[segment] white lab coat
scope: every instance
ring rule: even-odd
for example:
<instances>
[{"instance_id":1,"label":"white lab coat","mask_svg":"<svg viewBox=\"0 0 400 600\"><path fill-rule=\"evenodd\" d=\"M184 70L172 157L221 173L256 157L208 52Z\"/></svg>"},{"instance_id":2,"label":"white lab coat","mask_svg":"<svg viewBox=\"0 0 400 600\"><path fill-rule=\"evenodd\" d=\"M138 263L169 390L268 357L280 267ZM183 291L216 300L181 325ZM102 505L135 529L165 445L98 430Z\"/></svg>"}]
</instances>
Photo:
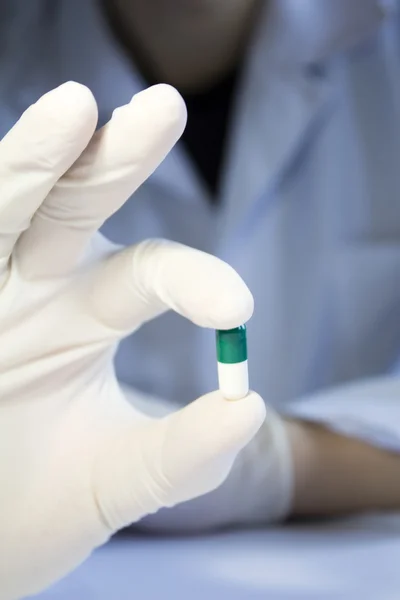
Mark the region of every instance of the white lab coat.
<instances>
[{"instance_id":1,"label":"white lab coat","mask_svg":"<svg viewBox=\"0 0 400 600\"><path fill-rule=\"evenodd\" d=\"M206 250L227 260L240 272L254 294L256 311L249 327L249 357L251 384L273 406L319 419L328 419L338 428L400 449L400 382L397 378L400 355L400 28L396 2L386 2L388 12L385 17L377 0L274 0L262 16L250 46L236 99L218 207L213 206L193 164L179 144L129 202L104 227L104 232L116 242L130 244L147 237L162 236ZM44 92L70 78L89 85L99 103L100 123L106 122L114 108L127 101L145 85L111 37L94 0L55 2L45 15L43 0L20 4L17 0L1 22L7 32L0 60L0 128L4 134L24 108ZM213 332L201 330L171 313L143 327L123 343L116 360L120 379L134 388L182 404L217 386ZM298 401L327 388L337 390L314 400ZM361 388L335 388L348 382L360 382ZM379 377L377 387L367 379Z\"/></svg>"}]
</instances>

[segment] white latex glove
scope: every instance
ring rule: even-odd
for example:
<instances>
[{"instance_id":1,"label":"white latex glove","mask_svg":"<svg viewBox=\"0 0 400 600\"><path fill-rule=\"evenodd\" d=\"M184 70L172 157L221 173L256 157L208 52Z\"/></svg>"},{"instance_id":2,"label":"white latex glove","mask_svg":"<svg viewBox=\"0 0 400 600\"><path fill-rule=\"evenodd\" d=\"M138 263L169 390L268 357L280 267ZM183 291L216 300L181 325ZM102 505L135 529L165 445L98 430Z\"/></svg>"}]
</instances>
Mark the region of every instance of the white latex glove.
<instances>
[{"instance_id":1,"label":"white latex glove","mask_svg":"<svg viewBox=\"0 0 400 600\"><path fill-rule=\"evenodd\" d=\"M185 123L185 108L179 95L169 86L157 86L136 96L130 104L117 110L109 124L93 136L97 117L95 101L87 89L71 82L45 96L24 114L0 146L0 598L8 600L35 593L73 569L97 546L105 542L114 531L155 511L210 491L224 481L238 452L249 442L264 421L264 403L255 393L238 402L225 401L216 391L160 421L146 417L128 404L114 376L113 357L119 339L170 307L198 325L213 328L231 328L249 319L253 309L252 296L233 269L213 257L169 242L149 241L119 252L94 233L109 214L116 210L156 167L181 134Z\"/></svg>"},{"instance_id":2,"label":"white latex glove","mask_svg":"<svg viewBox=\"0 0 400 600\"><path fill-rule=\"evenodd\" d=\"M135 525L135 529L174 533L195 533L218 530L222 528L261 527L284 520L292 511L295 478L294 471L293 450L297 453L303 452L303 448L293 448L286 421L269 406L266 406L266 419L250 443L240 451L225 481L217 488L209 493L170 508L166 508L146 517ZM129 402L138 409L152 417L163 417L178 410L178 406L166 400L143 394L124 384L122 388Z\"/></svg>"}]
</instances>

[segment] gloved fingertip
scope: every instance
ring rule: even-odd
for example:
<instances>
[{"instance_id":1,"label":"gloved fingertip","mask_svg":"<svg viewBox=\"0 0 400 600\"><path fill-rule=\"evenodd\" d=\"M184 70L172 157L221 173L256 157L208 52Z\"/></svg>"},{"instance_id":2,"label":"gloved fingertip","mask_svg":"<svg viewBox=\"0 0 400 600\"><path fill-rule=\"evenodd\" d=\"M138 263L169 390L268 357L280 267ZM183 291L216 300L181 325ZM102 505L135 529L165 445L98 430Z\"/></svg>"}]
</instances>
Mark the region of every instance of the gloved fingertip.
<instances>
[{"instance_id":1,"label":"gloved fingertip","mask_svg":"<svg viewBox=\"0 0 400 600\"><path fill-rule=\"evenodd\" d=\"M221 444L225 444L227 451L231 445L235 449L241 448L249 442L261 426L266 416L266 410L264 400L256 393L251 390L246 397L239 400L226 400L220 391L216 391L202 397L193 404L198 404L207 420L214 423L216 439L220 440Z\"/></svg>"},{"instance_id":2,"label":"gloved fingertip","mask_svg":"<svg viewBox=\"0 0 400 600\"><path fill-rule=\"evenodd\" d=\"M249 321L252 316L254 309L254 299L249 289L236 273L232 281L226 281L224 289L221 290L213 304L212 310L209 315L212 320L210 326L216 329L230 329L236 327Z\"/></svg>"},{"instance_id":3,"label":"gloved fingertip","mask_svg":"<svg viewBox=\"0 0 400 600\"><path fill-rule=\"evenodd\" d=\"M264 402L258 394L251 392L244 399L236 401L226 400L218 390L202 397L170 417L168 440L170 441L171 456L179 463L178 457L173 450L179 453L185 448L192 453L193 464L197 462L196 455L200 462L216 457L221 454L237 453L252 439L261 426L265 418L266 410ZM168 447L167 441L165 442L165 451Z\"/></svg>"},{"instance_id":4,"label":"gloved fingertip","mask_svg":"<svg viewBox=\"0 0 400 600\"><path fill-rule=\"evenodd\" d=\"M69 81L43 95L35 104L35 112L39 110L46 114L47 118L57 122L64 123L67 128L76 125L84 128L93 133L97 124L98 114L97 104L93 95L89 88L74 81Z\"/></svg>"},{"instance_id":5,"label":"gloved fingertip","mask_svg":"<svg viewBox=\"0 0 400 600\"><path fill-rule=\"evenodd\" d=\"M152 111L162 117L163 124L168 123L172 126L176 127L182 133L186 125L187 119L187 111L185 103L181 95L173 86L166 84L157 84L146 89L134 95L130 103L130 106L144 103L147 109Z\"/></svg>"},{"instance_id":6,"label":"gloved fingertip","mask_svg":"<svg viewBox=\"0 0 400 600\"><path fill-rule=\"evenodd\" d=\"M254 299L249 289L238 273L229 265L216 257L191 249L187 249L184 256L182 252L182 272L186 271L186 289L181 286L181 303L175 308L199 326L217 329L229 329L245 323L251 318L254 308Z\"/></svg>"}]
</instances>

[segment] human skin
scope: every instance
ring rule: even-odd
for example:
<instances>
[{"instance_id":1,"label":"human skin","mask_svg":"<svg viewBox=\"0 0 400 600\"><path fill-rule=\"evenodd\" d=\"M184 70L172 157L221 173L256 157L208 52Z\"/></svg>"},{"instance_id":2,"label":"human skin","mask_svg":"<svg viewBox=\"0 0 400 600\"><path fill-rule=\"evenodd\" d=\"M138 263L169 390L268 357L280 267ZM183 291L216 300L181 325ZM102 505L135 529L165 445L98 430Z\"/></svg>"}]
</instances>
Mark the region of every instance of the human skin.
<instances>
[{"instance_id":1,"label":"human skin","mask_svg":"<svg viewBox=\"0 0 400 600\"><path fill-rule=\"evenodd\" d=\"M182 91L196 91L211 86L235 67L243 55L254 20L265 2L257 0L103 0L104 8L116 35L137 63L138 59L149 78L170 83Z\"/></svg>"}]
</instances>

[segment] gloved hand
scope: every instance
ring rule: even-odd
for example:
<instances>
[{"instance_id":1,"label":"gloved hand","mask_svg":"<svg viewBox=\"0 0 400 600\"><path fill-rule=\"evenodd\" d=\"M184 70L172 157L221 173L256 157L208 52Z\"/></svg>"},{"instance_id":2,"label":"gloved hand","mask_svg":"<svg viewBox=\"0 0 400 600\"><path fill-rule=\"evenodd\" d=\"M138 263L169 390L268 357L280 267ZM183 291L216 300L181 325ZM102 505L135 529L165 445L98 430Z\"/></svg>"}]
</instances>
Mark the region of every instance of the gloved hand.
<instances>
[{"instance_id":1,"label":"gloved hand","mask_svg":"<svg viewBox=\"0 0 400 600\"><path fill-rule=\"evenodd\" d=\"M113 357L118 341L146 321L171 308L200 326L223 329L236 326L250 318L253 306L251 294L234 270L217 259L174 243L151 240L121 251L94 233L102 223L146 179L180 136L185 123L185 108L178 94L169 86L157 86L134 97L131 103L115 112L110 122L95 135L96 104L88 89L71 82L46 95L26 112L0 145L0 599L8 600L35 593L73 569L117 529L158 510L210 491L224 481L238 452L247 444L261 426L265 415L264 403L255 393L238 402L225 401L218 392L211 393L172 415L158 420L144 416L127 402L114 376Z\"/></svg>"},{"instance_id":2,"label":"gloved hand","mask_svg":"<svg viewBox=\"0 0 400 600\"><path fill-rule=\"evenodd\" d=\"M291 431L288 422L267 405L265 421L253 439L239 452L227 477L221 485L209 493L175 506L162 509L156 513L147 516L134 526L137 530L167 533L202 533L224 529L263 527L281 522L292 513L298 472L306 468L302 463L298 466L297 456L304 457L304 446L293 442ZM129 386L121 385L129 402L138 409L152 417L164 417L179 409L179 405L163 399L141 393Z\"/></svg>"}]
</instances>

